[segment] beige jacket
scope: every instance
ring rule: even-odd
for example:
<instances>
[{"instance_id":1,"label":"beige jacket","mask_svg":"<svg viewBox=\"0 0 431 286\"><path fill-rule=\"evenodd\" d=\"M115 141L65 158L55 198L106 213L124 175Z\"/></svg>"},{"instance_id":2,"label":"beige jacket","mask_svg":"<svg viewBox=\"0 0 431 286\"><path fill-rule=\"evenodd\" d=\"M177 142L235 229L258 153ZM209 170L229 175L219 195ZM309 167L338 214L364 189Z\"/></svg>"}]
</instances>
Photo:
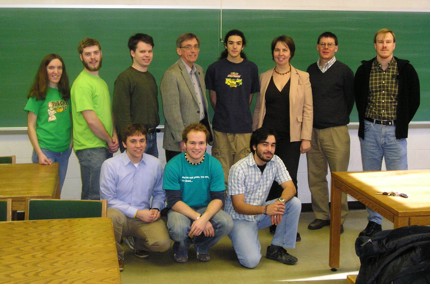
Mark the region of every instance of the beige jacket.
<instances>
[{"instance_id":1,"label":"beige jacket","mask_svg":"<svg viewBox=\"0 0 431 286\"><path fill-rule=\"evenodd\" d=\"M311 86L308 73L298 70L291 65L290 92L290 97L289 101L290 105L290 134L291 142L300 141L304 139L307 140L311 140L313 123L313 107ZM260 93L258 96L253 117L253 131L261 127L266 113L265 94L273 73L273 69L272 69L265 72L260 75Z\"/></svg>"}]
</instances>

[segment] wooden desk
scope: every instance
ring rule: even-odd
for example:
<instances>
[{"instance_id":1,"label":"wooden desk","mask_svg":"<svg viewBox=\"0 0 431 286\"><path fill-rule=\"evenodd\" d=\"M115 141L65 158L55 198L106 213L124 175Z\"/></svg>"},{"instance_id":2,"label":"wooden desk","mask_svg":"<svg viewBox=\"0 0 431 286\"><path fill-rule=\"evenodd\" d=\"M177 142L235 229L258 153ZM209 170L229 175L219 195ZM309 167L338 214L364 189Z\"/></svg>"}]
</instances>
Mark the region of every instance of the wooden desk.
<instances>
[{"instance_id":1,"label":"wooden desk","mask_svg":"<svg viewBox=\"0 0 431 286\"><path fill-rule=\"evenodd\" d=\"M20 284L35 283L39 284L52 283L92 283L121 283L112 223L110 218L85 218L78 219L40 220L4 222L0 222L0 252L1 256L0 265L0 284L16 283Z\"/></svg>"},{"instance_id":2,"label":"wooden desk","mask_svg":"<svg viewBox=\"0 0 431 286\"><path fill-rule=\"evenodd\" d=\"M406 170L404 171L385 171L363 172L333 172L331 184L331 214L329 264L332 270L339 268L340 254L340 235L341 213L341 192L347 193L368 207L394 223L394 228L412 225L430 225L430 170ZM384 192L401 192L407 194L409 198L404 198L397 196L386 196L381 194Z\"/></svg>"},{"instance_id":3,"label":"wooden desk","mask_svg":"<svg viewBox=\"0 0 431 286\"><path fill-rule=\"evenodd\" d=\"M51 165L43 165L28 163L30 164L0 164L0 198L12 198L12 210L25 210L25 202L27 198L60 198L58 167L58 162Z\"/></svg>"}]
</instances>

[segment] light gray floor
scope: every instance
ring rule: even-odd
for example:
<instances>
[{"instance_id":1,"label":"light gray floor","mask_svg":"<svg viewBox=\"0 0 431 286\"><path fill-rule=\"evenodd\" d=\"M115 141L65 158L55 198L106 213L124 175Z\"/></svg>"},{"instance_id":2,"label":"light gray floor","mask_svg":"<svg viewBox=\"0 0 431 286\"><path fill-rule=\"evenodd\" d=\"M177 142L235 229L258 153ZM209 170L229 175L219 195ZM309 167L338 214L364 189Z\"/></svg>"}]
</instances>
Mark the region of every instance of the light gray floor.
<instances>
[{"instance_id":1,"label":"light gray floor","mask_svg":"<svg viewBox=\"0 0 431 286\"><path fill-rule=\"evenodd\" d=\"M294 266L289 266L267 259L263 257L259 266L252 270L241 267L237 261L229 238L223 238L211 251L211 261L207 263L197 262L193 248L189 254L189 262L185 264L174 263L172 256L172 250L162 254L153 252L148 259L139 259L126 247L125 268L121 275L122 283L129 284L186 284L206 284L210 283L249 284L263 283L267 284L276 283L313 284L346 283L346 276L352 274L357 274L360 267L359 258L355 255L354 245L357 235L367 224L366 218L367 214L365 210L356 210L350 212L344 224L344 233L341 237L341 251L340 268L335 272L331 271L328 264L329 248L329 227L325 227L319 230L312 231L307 229L308 224L313 220L313 214L308 212L301 214L299 229L302 239L295 248L287 251L297 257L300 261ZM260 230L260 238L262 245L262 255L266 254L266 247L270 244L272 236L267 229ZM384 220L383 229L393 229L393 224Z\"/></svg>"}]
</instances>

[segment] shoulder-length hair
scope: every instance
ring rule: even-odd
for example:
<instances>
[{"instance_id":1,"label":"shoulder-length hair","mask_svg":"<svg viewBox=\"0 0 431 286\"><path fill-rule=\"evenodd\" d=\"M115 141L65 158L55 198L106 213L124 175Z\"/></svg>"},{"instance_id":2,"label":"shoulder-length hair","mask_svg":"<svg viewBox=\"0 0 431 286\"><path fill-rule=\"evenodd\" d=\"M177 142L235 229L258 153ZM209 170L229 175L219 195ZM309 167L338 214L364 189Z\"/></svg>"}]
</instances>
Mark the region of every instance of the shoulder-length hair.
<instances>
[{"instance_id":1,"label":"shoulder-length hair","mask_svg":"<svg viewBox=\"0 0 431 286\"><path fill-rule=\"evenodd\" d=\"M62 58L57 54L47 54L42 60L40 64L33 83L28 94L28 98L34 97L38 100L42 100L46 98L47 90L49 86L49 80L47 71L47 67L52 60L57 59L61 61L62 65L62 74L60 80L58 84L58 89L64 100L70 98L70 92L69 81L67 73L65 64Z\"/></svg>"}]
</instances>

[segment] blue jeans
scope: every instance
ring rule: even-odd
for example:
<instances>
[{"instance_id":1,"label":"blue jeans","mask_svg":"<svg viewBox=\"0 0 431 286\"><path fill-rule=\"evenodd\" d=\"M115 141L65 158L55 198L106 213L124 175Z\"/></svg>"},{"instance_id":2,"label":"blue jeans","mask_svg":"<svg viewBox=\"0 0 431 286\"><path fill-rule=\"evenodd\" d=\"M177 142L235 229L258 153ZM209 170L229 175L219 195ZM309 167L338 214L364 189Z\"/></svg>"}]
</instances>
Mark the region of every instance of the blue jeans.
<instances>
[{"instance_id":1,"label":"blue jeans","mask_svg":"<svg viewBox=\"0 0 431 286\"><path fill-rule=\"evenodd\" d=\"M258 236L259 229L265 228L271 226L271 216L261 214L261 215L256 216L257 220L253 221L234 219L234 226L229 236L232 241L233 246L240 264L247 268L254 268L259 264L261 257L261 245ZM294 248L296 245L296 238L300 213L301 211L301 201L296 197L294 197L286 203L285 211L281 223L277 225L276 231L272 240L271 245L280 246L284 248ZM270 204L274 202L274 200L269 201L265 204Z\"/></svg>"},{"instance_id":2,"label":"blue jeans","mask_svg":"<svg viewBox=\"0 0 431 286\"><path fill-rule=\"evenodd\" d=\"M64 184L65 179L68 167L69 158L72 150L71 148L70 148L63 152L55 152L45 149L41 149L44 154L48 158L53 162L58 162L59 166L60 191L61 191ZM32 158L32 162L38 164L39 160L38 156L34 150L33 151Z\"/></svg>"},{"instance_id":3,"label":"blue jeans","mask_svg":"<svg viewBox=\"0 0 431 286\"><path fill-rule=\"evenodd\" d=\"M376 171L381 170L383 158L385 159L386 170L404 170L408 169L407 152L407 141L405 138L401 139L396 139L395 134L395 126L388 126L365 121L364 126L365 130L364 139L360 138L361 153L363 169L365 171ZM368 214L368 220L382 225L382 216L372 210L367 208Z\"/></svg>"},{"instance_id":4,"label":"blue jeans","mask_svg":"<svg viewBox=\"0 0 431 286\"><path fill-rule=\"evenodd\" d=\"M157 133L155 132L151 133L147 133L146 144L147 142L145 153L158 157L159 153L158 155L157 138Z\"/></svg>"},{"instance_id":5,"label":"blue jeans","mask_svg":"<svg viewBox=\"0 0 431 286\"><path fill-rule=\"evenodd\" d=\"M80 164L82 187L81 199L98 200L100 199L100 173L101 167L104 161L108 158L112 157L112 154L105 148L90 148L76 151L77 156Z\"/></svg>"},{"instance_id":6,"label":"blue jeans","mask_svg":"<svg viewBox=\"0 0 431 286\"><path fill-rule=\"evenodd\" d=\"M209 249L213 246L225 235L229 234L232 229L233 225L232 219L229 214L220 209L210 220L215 232L215 237L206 237L203 235L196 237L191 240L188 236L192 222L189 218L175 211L169 210L167 217L167 226L169 234L172 240L179 243L180 256L187 256L189 245L194 242L196 249L196 251L200 253L208 253ZM205 212L206 207L195 210L201 214Z\"/></svg>"}]
</instances>

